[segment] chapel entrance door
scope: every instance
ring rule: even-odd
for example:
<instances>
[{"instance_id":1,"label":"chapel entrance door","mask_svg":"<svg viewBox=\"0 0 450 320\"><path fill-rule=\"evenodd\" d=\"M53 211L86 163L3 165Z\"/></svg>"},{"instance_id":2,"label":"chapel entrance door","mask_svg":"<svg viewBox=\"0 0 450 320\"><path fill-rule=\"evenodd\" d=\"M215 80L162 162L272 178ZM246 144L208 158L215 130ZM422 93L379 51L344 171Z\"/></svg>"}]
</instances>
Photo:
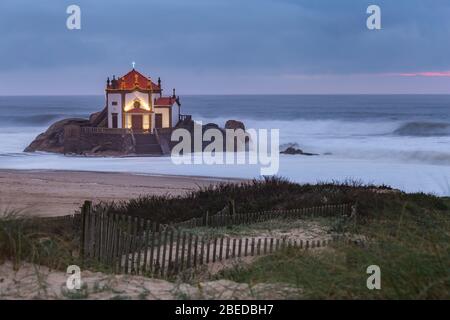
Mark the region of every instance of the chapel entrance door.
<instances>
[{"instance_id":1,"label":"chapel entrance door","mask_svg":"<svg viewBox=\"0 0 450 320\"><path fill-rule=\"evenodd\" d=\"M132 129L141 130L143 129L143 119L142 115L132 115Z\"/></svg>"},{"instance_id":2,"label":"chapel entrance door","mask_svg":"<svg viewBox=\"0 0 450 320\"><path fill-rule=\"evenodd\" d=\"M155 128L162 128L162 114L158 113L156 113L155 116Z\"/></svg>"}]
</instances>

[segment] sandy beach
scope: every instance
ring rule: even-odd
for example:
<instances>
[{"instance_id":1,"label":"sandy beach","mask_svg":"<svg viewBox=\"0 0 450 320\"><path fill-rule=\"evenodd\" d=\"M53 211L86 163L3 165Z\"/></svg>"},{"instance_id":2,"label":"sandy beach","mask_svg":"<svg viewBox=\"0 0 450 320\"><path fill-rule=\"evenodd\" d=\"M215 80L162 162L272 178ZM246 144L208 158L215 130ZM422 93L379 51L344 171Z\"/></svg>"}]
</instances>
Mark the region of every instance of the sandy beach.
<instances>
[{"instance_id":1,"label":"sandy beach","mask_svg":"<svg viewBox=\"0 0 450 320\"><path fill-rule=\"evenodd\" d=\"M208 185L239 180L208 177L178 176L163 175L159 176L140 175L124 173L89 172L75 171L25 170L0 170L0 212L7 210L20 210L24 215L51 216L66 215L74 213L85 200L99 201L124 200L135 198L141 195L181 195L185 193Z\"/></svg>"}]
</instances>

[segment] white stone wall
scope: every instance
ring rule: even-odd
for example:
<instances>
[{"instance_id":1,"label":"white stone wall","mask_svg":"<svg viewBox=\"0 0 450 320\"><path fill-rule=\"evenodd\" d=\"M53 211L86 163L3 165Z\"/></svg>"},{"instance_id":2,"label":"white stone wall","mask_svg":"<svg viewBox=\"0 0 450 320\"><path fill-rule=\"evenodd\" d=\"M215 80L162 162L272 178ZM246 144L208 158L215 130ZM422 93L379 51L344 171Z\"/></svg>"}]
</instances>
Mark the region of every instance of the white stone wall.
<instances>
[{"instance_id":1,"label":"white stone wall","mask_svg":"<svg viewBox=\"0 0 450 320\"><path fill-rule=\"evenodd\" d=\"M162 115L162 126L163 128L167 128L170 127L170 113L169 108L165 107L155 107L155 113L163 114Z\"/></svg>"},{"instance_id":2,"label":"white stone wall","mask_svg":"<svg viewBox=\"0 0 450 320\"><path fill-rule=\"evenodd\" d=\"M174 127L178 123L179 117L179 107L177 103L175 103L172 107L172 126Z\"/></svg>"},{"instance_id":3,"label":"white stone wall","mask_svg":"<svg viewBox=\"0 0 450 320\"><path fill-rule=\"evenodd\" d=\"M108 96L108 128L112 128L112 113L117 113L118 115L118 128L122 128L122 105L121 94L113 93L109 93ZM115 105L113 105L113 101L114 102L118 103Z\"/></svg>"}]
</instances>

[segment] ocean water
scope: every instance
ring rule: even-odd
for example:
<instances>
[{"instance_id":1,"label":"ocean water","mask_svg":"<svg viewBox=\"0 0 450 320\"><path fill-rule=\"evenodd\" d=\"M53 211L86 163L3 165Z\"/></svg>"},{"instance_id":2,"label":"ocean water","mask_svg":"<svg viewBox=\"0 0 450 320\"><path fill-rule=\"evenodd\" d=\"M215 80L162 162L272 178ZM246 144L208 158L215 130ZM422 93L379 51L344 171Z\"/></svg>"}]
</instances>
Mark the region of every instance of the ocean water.
<instances>
[{"instance_id":1,"label":"ocean water","mask_svg":"<svg viewBox=\"0 0 450 320\"><path fill-rule=\"evenodd\" d=\"M243 120L247 128L280 129L280 142L284 145L295 144L306 152L319 153L314 157L281 155L279 175L300 182L356 180L368 183L387 184L408 192L420 191L442 195L450 195L450 95L286 95L282 96L247 95L243 96L181 96L182 113L193 115L194 119L205 123L212 122L222 125L229 119ZM74 170L115 171L132 172L142 174L172 174L256 178L260 176L259 166L255 165L180 165L174 165L169 158L99 158L71 157L42 153L28 154L21 151L54 121L69 117L86 117L91 113L101 110L104 103L102 96L71 96L42 97L0 97L0 168L19 169L51 169Z\"/></svg>"}]
</instances>

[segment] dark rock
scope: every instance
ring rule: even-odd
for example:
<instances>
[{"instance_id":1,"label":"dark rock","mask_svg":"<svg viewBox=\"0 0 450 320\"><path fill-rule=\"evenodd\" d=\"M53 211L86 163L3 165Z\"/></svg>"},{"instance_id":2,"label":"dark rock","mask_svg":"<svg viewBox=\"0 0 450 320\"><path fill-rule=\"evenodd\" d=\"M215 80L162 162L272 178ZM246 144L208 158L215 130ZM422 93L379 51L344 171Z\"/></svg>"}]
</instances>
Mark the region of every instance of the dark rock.
<instances>
[{"instance_id":1,"label":"dark rock","mask_svg":"<svg viewBox=\"0 0 450 320\"><path fill-rule=\"evenodd\" d=\"M92 113L89 118L89 122L91 125L95 124L98 119L98 117L103 113L101 112L95 112L97 113Z\"/></svg>"},{"instance_id":2,"label":"dark rock","mask_svg":"<svg viewBox=\"0 0 450 320\"><path fill-rule=\"evenodd\" d=\"M303 154L303 151L301 149L297 149L293 147L289 147L285 150L280 152L282 154L288 154L292 155L299 154Z\"/></svg>"},{"instance_id":3,"label":"dark rock","mask_svg":"<svg viewBox=\"0 0 450 320\"><path fill-rule=\"evenodd\" d=\"M279 152L282 154L294 155L298 155L313 156L317 155L319 154L309 153L303 152L303 150L292 147L287 147L286 150Z\"/></svg>"},{"instance_id":4,"label":"dark rock","mask_svg":"<svg viewBox=\"0 0 450 320\"><path fill-rule=\"evenodd\" d=\"M205 128L203 129L208 129L213 128L220 129L219 125L218 125L214 123L209 123L203 126Z\"/></svg>"},{"instance_id":5,"label":"dark rock","mask_svg":"<svg viewBox=\"0 0 450 320\"><path fill-rule=\"evenodd\" d=\"M70 154L79 154L100 156L133 154L136 153L136 141L134 136L129 134L116 134L105 132L98 133L94 130L84 127L101 127L101 125L93 125L104 117L104 111L91 114L89 120L73 118L59 121L50 126L46 131L35 138L35 140L23 151L28 152L42 151L46 152ZM170 150L177 142L172 142L170 138L171 132L160 133L158 142L161 146L161 141L167 146L167 150L162 153L169 154ZM223 136L224 150L226 145L226 134L225 129L214 123L209 123L200 127L203 133L209 129L218 129ZM190 117L177 124L176 128L183 128L189 131L193 136L194 130L194 122ZM227 129L246 129L242 122L234 120L228 120L226 126ZM211 142L203 141L203 149ZM248 142L248 138L246 136L244 144ZM194 146L194 142L192 138L192 151Z\"/></svg>"},{"instance_id":6,"label":"dark rock","mask_svg":"<svg viewBox=\"0 0 450 320\"><path fill-rule=\"evenodd\" d=\"M245 132L246 129L244 123L240 121L236 120L227 120L225 124L225 130L229 129L232 130L237 130L241 129L242 130ZM246 135L244 138L244 140L240 139L238 140L240 141L235 140L235 143L242 143L246 144L246 149L248 146L249 141L250 143L250 137ZM236 152L236 147L235 150Z\"/></svg>"},{"instance_id":7,"label":"dark rock","mask_svg":"<svg viewBox=\"0 0 450 320\"><path fill-rule=\"evenodd\" d=\"M43 133L37 136L33 142L23 151L26 152L32 152L39 151L60 153L64 153L64 127L67 125L75 125L80 126L89 125L89 121L84 119L75 118L71 118L58 121L52 125Z\"/></svg>"},{"instance_id":8,"label":"dark rock","mask_svg":"<svg viewBox=\"0 0 450 320\"><path fill-rule=\"evenodd\" d=\"M225 124L225 129L231 129L235 130L237 129L241 129L245 131L245 126L243 122L235 120L227 120Z\"/></svg>"}]
</instances>

